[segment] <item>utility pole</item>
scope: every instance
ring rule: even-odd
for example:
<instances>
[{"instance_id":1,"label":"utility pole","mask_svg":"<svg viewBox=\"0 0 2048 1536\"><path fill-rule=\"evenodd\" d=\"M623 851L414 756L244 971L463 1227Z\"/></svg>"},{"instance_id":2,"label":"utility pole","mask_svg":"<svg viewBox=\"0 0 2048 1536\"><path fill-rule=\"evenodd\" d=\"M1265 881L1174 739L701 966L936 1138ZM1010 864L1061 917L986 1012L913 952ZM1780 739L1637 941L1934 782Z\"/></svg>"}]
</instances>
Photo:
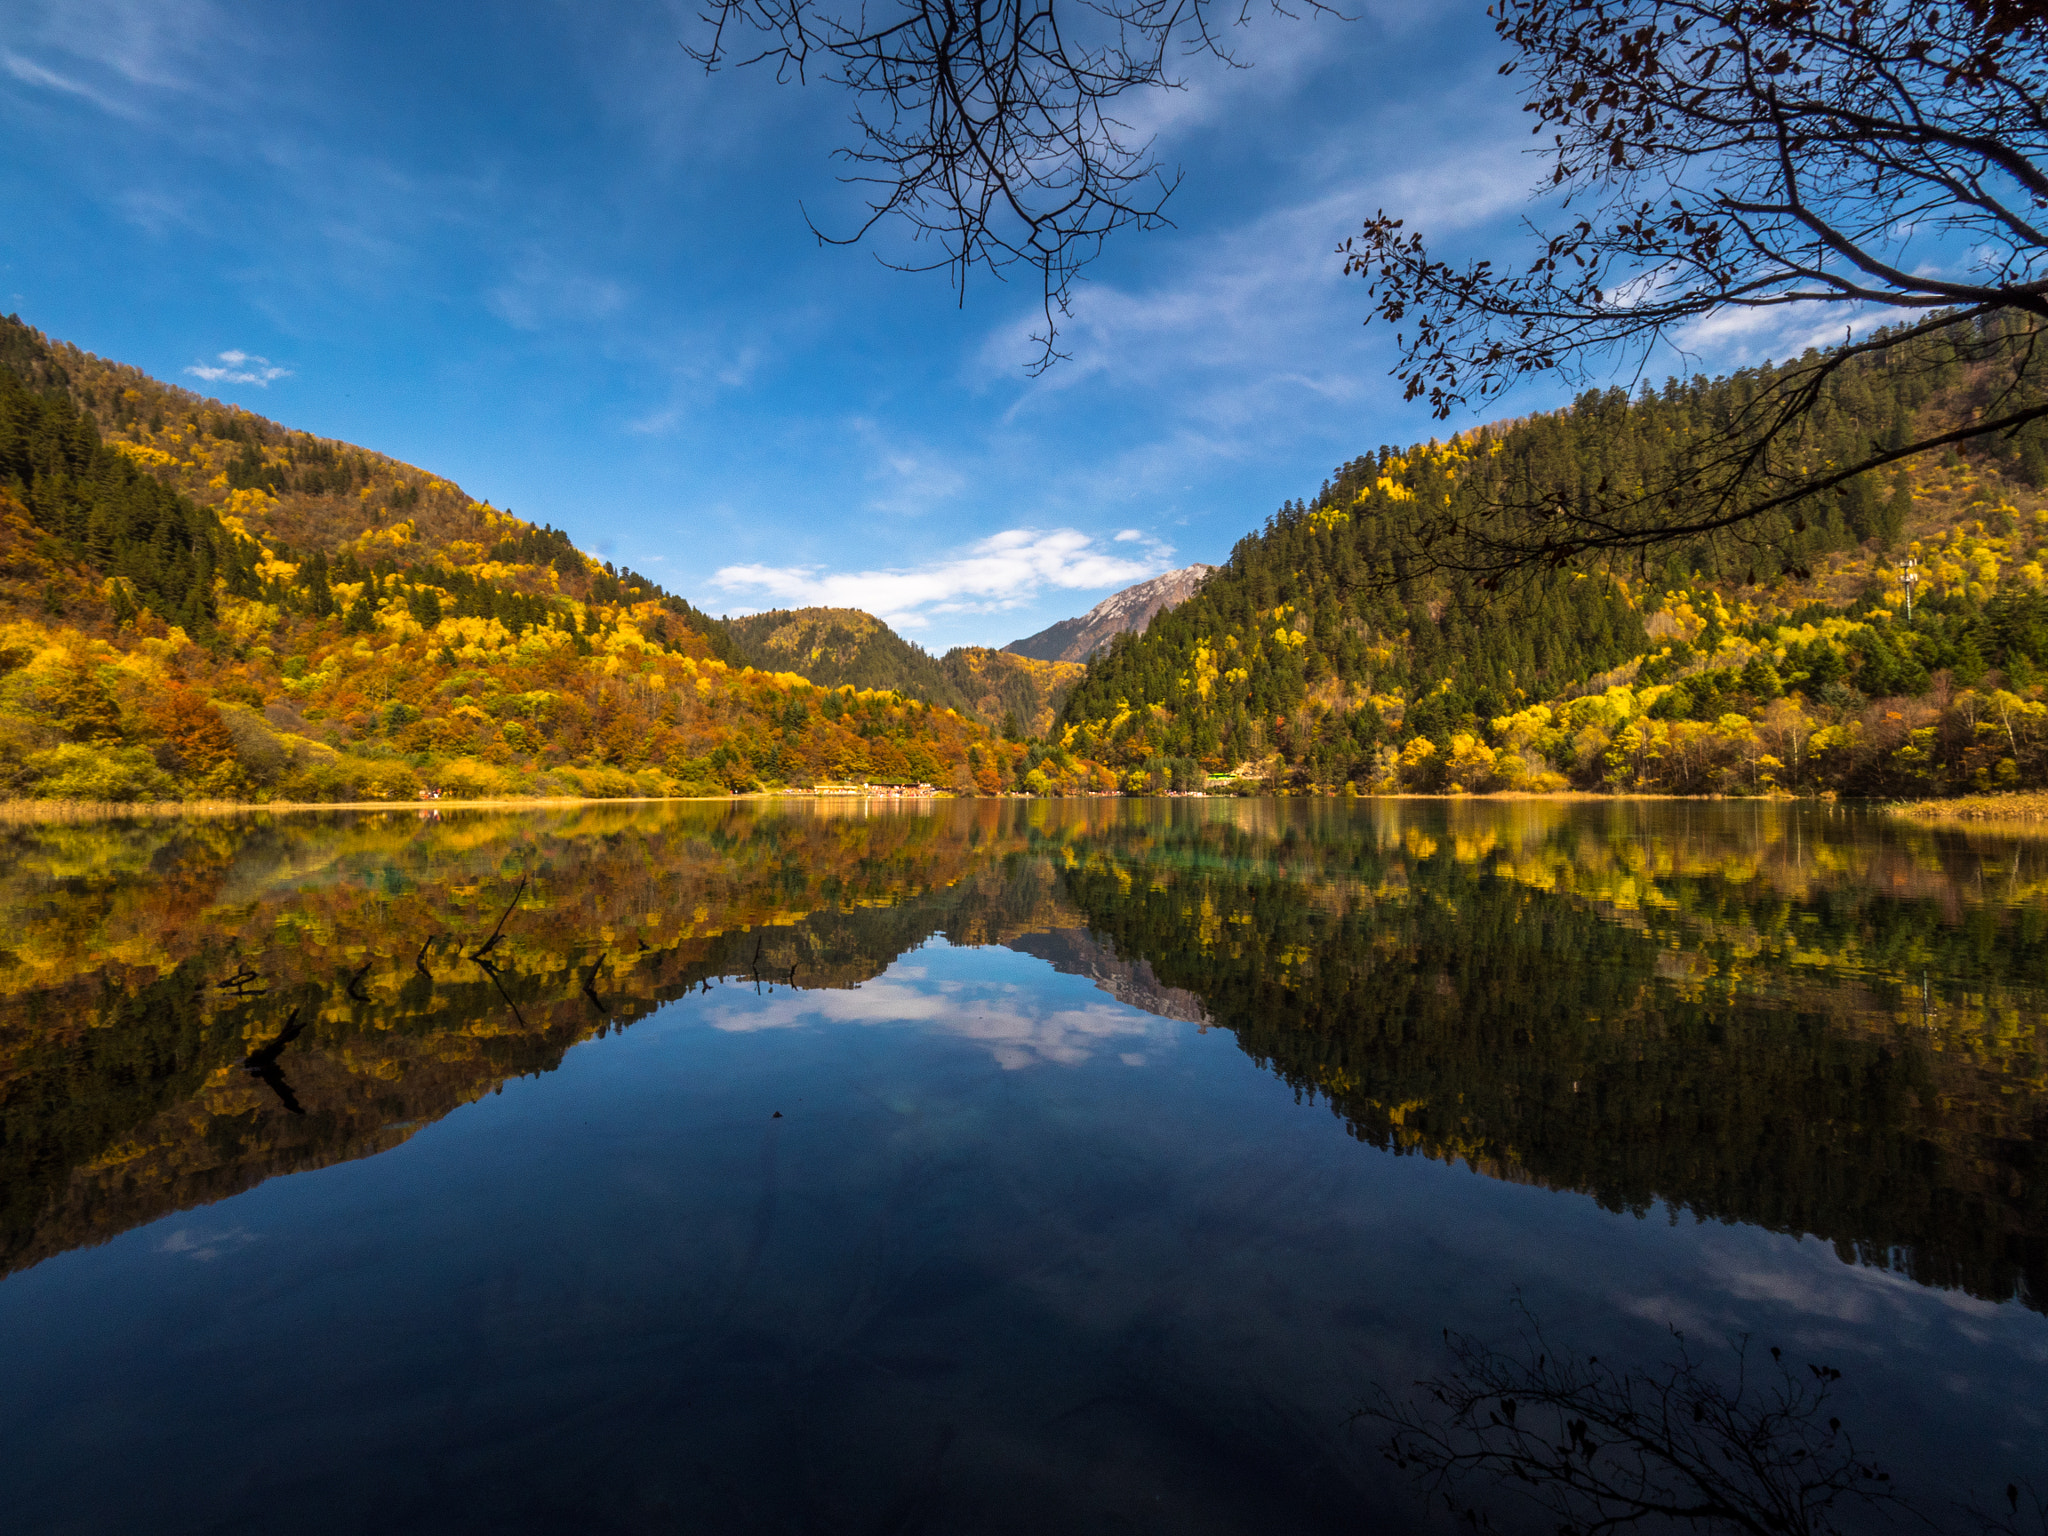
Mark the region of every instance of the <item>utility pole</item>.
<instances>
[{"instance_id":1,"label":"utility pole","mask_svg":"<svg viewBox=\"0 0 2048 1536\"><path fill-rule=\"evenodd\" d=\"M1909 557L1903 563L1899 577L1905 593L1907 623L1911 626L1914 587L1921 579L1916 559Z\"/></svg>"}]
</instances>

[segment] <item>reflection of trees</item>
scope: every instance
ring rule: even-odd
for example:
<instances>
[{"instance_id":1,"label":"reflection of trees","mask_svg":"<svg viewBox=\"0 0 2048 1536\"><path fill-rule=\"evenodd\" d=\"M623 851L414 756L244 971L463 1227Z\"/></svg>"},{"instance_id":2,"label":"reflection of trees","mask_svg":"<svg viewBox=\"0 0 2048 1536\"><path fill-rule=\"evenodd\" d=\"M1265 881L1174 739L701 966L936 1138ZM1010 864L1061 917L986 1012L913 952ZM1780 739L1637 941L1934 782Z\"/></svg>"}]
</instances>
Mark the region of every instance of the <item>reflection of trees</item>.
<instances>
[{"instance_id":1,"label":"reflection of trees","mask_svg":"<svg viewBox=\"0 0 2048 1536\"><path fill-rule=\"evenodd\" d=\"M1067 894L1121 955L1149 960L1162 983L1198 994L1247 1052L1311 1097L1320 1093L1360 1139L1389 1150L1463 1159L1491 1175L1586 1191L1611 1208L1644 1211L1660 1199L1711 1216L1829 1237L1841 1253L1997 1298L2048 1296L2048 1170L2036 977L2043 959L2036 919L1978 907L1945 927L1938 902L1881 897L1855 881L1813 883L1807 906L1791 912L1751 865L1740 880L1716 873L1702 852L1639 838L1634 863L1666 869L1658 908L1615 906L1526 882L1561 843L1571 868L1597 874L1599 860L1581 845L1601 824L1566 816L1522 841L1460 839L1455 822L1371 821L1309 811L1261 836L1225 818L1152 829L1128 858L1102 857L1069 873ZM1849 988L1800 958L1913 954L1952 993L1994 1019L1993 1039L1922 1017L1918 1000L1879 972ZM1797 930L1783 945L1761 943L1776 921Z\"/></svg>"},{"instance_id":2,"label":"reflection of trees","mask_svg":"<svg viewBox=\"0 0 2048 1536\"><path fill-rule=\"evenodd\" d=\"M1586 1191L1616 1210L1670 1201L1709 1215L1827 1236L1843 1252L1987 1295L2041 1297L2048 1258L2048 1085L2037 1003L2048 960L2040 868L2010 847L1717 807L1342 807L1283 801L1130 805L960 804L930 814L850 815L840 808L610 807L569 816L370 817L81 825L0 832L0 1269L9 1269L284 1172L374 1153L514 1075L550 1070L569 1048L719 977L762 988L855 986L937 931L958 944L1012 943L1152 1011L1218 1023L1298 1091L1324 1097L1364 1142L1467 1161L1490 1175ZM474 959L525 879L499 943Z\"/></svg>"},{"instance_id":3,"label":"reflection of trees","mask_svg":"<svg viewBox=\"0 0 2048 1536\"><path fill-rule=\"evenodd\" d=\"M11 832L0 890L10 949L0 955L0 1268L11 1269L181 1208L226 1197L273 1175L376 1153L510 1077L551 1070L573 1043L627 1024L712 979L809 988L856 986L949 921L990 935L1006 910L1046 916L1052 875L1039 865L1013 890L989 861L1019 838L995 805L946 820L908 814L858 822L830 815L610 808L565 819L466 817L425 826L410 817L74 826ZM483 948L502 914L502 938Z\"/></svg>"}]
</instances>

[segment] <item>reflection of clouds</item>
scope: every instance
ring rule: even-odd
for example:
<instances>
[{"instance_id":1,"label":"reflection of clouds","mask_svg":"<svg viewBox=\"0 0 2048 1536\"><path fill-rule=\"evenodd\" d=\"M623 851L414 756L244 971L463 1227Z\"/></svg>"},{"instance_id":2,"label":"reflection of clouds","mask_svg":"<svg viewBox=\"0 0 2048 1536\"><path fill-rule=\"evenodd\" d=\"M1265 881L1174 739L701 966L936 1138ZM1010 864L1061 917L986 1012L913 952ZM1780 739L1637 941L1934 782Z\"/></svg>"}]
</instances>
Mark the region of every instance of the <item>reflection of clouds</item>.
<instances>
[{"instance_id":1,"label":"reflection of clouds","mask_svg":"<svg viewBox=\"0 0 2048 1536\"><path fill-rule=\"evenodd\" d=\"M1931 1303L1949 1312L1984 1318L1999 1313L1998 1304L1962 1291L1931 1288L1902 1273L1861 1264L1849 1265L1837 1261L1821 1274L1724 1266L1716 1279L1736 1299L1770 1301L1804 1314L1848 1322L1866 1322L1884 1310L1901 1311Z\"/></svg>"},{"instance_id":2,"label":"reflection of clouds","mask_svg":"<svg viewBox=\"0 0 2048 1536\"><path fill-rule=\"evenodd\" d=\"M179 1228L168 1235L158 1246L158 1251L165 1254L179 1255L203 1262L208 1261L258 1240L258 1236L238 1226L224 1230L204 1231L192 1228Z\"/></svg>"},{"instance_id":3,"label":"reflection of clouds","mask_svg":"<svg viewBox=\"0 0 2048 1536\"><path fill-rule=\"evenodd\" d=\"M1666 1292L1615 1296L1620 1311L1674 1328L1695 1341L1732 1344L1757 1326L1756 1316L1714 1302L1764 1303L1792 1314L1773 1326L1789 1329L1784 1344L1873 1354L1872 1330L1888 1330L1891 1345L1913 1340L1923 1347L1939 1347L1939 1339L1956 1335L1981 1345L1993 1336L1983 1323L2001 1314L2000 1304L1964 1292L1927 1286L1898 1271L1840 1262L1828 1248L1808 1243L1794 1244L1780 1268L1721 1253L1708 1257L1698 1278L1709 1294L1682 1297ZM1944 1324L1946 1330L1931 1334L1924 1330Z\"/></svg>"},{"instance_id":4,"label":"reflection of clouds","mask_svg":"<svg viewBox=\"0 0 2048 1536\"><path fill-rule=\"evenodd\" d=\"M1163 1040L1173 1032L1174 1024L1130 1008L1100 1001L1076 1008L1037 1007L1037 995L1024 987L923 982L923 971L906 967L853 990L804 992L753 1003L709 1008L709 1022L721 1031L740 1032L799 1027L819 1023L876 1025L911 1024L981 1044L1006 1071L1041 1064L1078 1065L1112 1049L1126 1065L1144 1065L1146 1053L1128 1048L1134 1043Z\"/></svg>"},{"instance_id":5,"label":"reflection of clouds","mask_svg":"<svg viewBox=\"0 0 2048 1536\"><path fill-rule=\"evenodd\" d=\"M1620 1308L1624 1313L1658 1323L1684 1334L1690 1338L1719 1342L1720 1332L1697 1307L1687 1301L1666 1295L1620 1298Z\"/></svg>"}]
</instances>

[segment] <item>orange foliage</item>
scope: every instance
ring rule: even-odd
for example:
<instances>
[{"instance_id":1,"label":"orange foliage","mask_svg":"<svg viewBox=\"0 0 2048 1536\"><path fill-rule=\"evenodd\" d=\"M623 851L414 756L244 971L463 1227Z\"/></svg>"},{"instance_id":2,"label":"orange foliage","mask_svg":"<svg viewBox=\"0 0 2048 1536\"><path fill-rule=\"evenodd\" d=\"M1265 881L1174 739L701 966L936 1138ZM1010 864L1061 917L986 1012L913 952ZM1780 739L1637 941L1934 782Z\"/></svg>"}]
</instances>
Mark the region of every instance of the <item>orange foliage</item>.
<instances>
[{"instance_id":1,"label":"orange foliage","mask_svg":"<svg viewBox=\"0 0 2048 1536\"><path fill-rule=\"evenodd\" d=\"M149 721L161 739L161 749L174 770L197 776L234 760L235 746L216 706L187 687L172 686L148 713Z\"/></svg>"}]
</instances>

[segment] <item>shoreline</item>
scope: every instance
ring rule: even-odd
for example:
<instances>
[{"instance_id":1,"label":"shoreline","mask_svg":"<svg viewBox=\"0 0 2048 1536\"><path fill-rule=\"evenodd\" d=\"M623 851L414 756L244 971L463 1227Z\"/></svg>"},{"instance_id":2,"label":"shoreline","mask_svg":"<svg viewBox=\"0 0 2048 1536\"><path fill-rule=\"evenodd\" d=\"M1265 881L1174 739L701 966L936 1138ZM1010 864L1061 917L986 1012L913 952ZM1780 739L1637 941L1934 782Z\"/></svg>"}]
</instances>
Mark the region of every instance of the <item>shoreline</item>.
<instances>
[{"instance_id":1,"label":"shoreline","mask_svg":"<svg viewBox=\"0 0 2048 1536\"><path fill-rule=\"evenodd\" d=\"M1927 825L1964 825L2013 824L2038 829L2040 823L2048 822L2048 791L2011 791L1998 793L1932 798L1926 800L1894 802L1889 808L1893 815Z\"/></svg>"},{"instance_id":2,"label":"shoreline","mask_svg":"<svg viewBox=\"0 0 2048 1536\"><path fill-rule=\"evenodd\" d=\"M26 799L0 800L0 823L348 812L412 813L421 817L452 811L524 811L618 805L746 803L784 801L840 805L881 803L902 806L984 798L1007 802L1036 798L1007 794L999 797L814 795L808 792L776 790L705 796L536 797L384 801L231 801L221 800L112 802ZM1119 795L1048 797L1052 800L1302 799L1308 801L1479 803L1755 803L1853 806L1927 826L2007 824L2038 829L2048 821L2048 791L2025 791L1930 798L1912 801L1780 795L1741 796L1561 791L1497 791L1479 794L1433 794L1414 792L1355 796Z\"/></svg>"},{"instance_id":3,"label":"shoreline","mask_svg":"<svg viewBox=\"0 0 2048 1536\"><path fill-rule=\"evenodd\" d=\"M803 791L752 791L728 796L534 797L432 800L306 801L93 801L26 799L0 800L0 822L323 812L443 812L457 810L532 810L613 805L744 803L767 801L800 801L813 804L864 804L919 805L958 800L1031 801L1038 797L1009 794L994 797L814 795ZM1670 795L1567 790L1550 792L1500 791L1478 794L1431 794L1416 792L1355 796L1352 803L1379 801L1524 803L1703 802L1836 803L1811 797L1780 796ZM1047 803L1068 800L1300 799L1306 801L1342 801L1344 796L1158 795L1049 796ZM1849 804L1886 806L1898 813L1961 802L1909 802L1854 801ZM2026 814L2048 820L2048 793L2018 797L2038 801L2040 808Z\"/></svg>"}]
</instances>

